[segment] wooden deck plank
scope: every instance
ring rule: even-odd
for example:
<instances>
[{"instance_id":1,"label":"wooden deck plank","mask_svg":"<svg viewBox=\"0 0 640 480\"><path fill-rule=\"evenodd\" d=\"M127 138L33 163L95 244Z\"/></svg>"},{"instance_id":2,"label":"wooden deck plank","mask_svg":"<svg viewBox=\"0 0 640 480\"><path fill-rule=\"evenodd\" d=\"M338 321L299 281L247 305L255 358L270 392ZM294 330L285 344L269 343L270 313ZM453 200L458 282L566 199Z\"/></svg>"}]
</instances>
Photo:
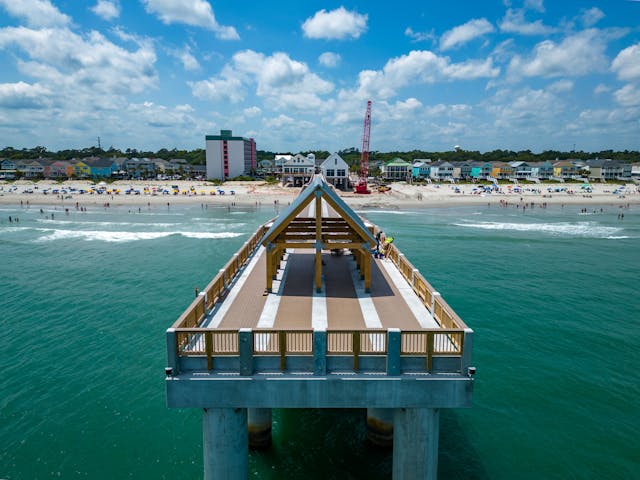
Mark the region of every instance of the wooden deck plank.
<instances>
[{"instance_id":1,"label":"wooden deck plank","mask_svg":"<svg viewBox=\"0 0 640 480\"><path fill-rule=\"evenodd\" d=\"M311 250L307 251L297 251L289 257L286 280L281 292L282 296L274 324L274 329L310 329L312 321L312 303L315 254Z\"/></svg>"},{"instance_id":2,"label":"wooden deck plank","mask_svg":"<svg viewBox=\"0 0 640 480\"><path fill-rule=\"evenodd\" d=\"M324 269L327 303L328 329L362 329L366 328L365 323L357 296L351 277L349 263L354 261L352 256L339 256L324 254L325 264Z\"/></svg>"},{"instance_id":3,"label":"wooden deck plank","mask_svg":"<svg viewBox=\"0 0 640 480\"><path fill-rule=\"evenodd\" d=\"M263 293L265 289L266 267L266 255L263 253L239 293L236 299L231 305L229 309L222 319L218 327L220 329L255 328L258 320L266 302L266 298Z\"/></svg>"},{"instance_id":4,"label":"wooden deck plank","mask_svg":"<svg viewBox=\"0 0 640 480\"><path fill-rule=\"evenodd\" d=\"M387 260L375 259L372 264L371 296L376 309L381 320L384 328L399 328L402 330L419 330L421 327L413 313L402 297L394 283L393 283L379 263Z\"/></svg>"}]
</instances>

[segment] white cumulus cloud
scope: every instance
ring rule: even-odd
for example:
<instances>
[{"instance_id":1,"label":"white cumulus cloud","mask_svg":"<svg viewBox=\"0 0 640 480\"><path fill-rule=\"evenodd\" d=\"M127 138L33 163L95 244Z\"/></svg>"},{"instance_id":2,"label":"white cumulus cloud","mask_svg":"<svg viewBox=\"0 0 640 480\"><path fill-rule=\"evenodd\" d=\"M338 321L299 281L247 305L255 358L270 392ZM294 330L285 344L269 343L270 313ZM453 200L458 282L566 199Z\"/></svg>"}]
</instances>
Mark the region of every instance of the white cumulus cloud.
<instances>
[{"instance_id":1,"label":"white cumulus cloud","mask_svg":"<svg viewBox=\"0 0 640 480\"><path fill-rule=\"evenodd\" d=\"M46 108L50 107L50 101L51 91L41 85L35 84L29 84L22 81L15 83L8 83L0 84L0 107L13 109Z\"/></svg>"},{"instance_id":2,"label":"white cumulus cloud","mask_svg":"<svg viewBox=\"0 0 640 480\"><path fill-rule=\"evenodd\" d=\"M230 26L221 26L217 21L210 3L205 0L143 0L147 12L154 14L159 17L162 22L166 24L178 23L205 28L214 31L217 38L225 40L236 40L240 38L235 28Z\"/></svg>"},{"instance_id":3,"label":"white cumulus cloud","mask_svg":"<svg viewBox=\"0 0 640 480\"><path fill-rule=\"evenodd\" d=\"M355 11L348 11L342 6L337 9L328 12L323 9L315 13L313 17L307 18L303 24L302 29L306 37L316 39L343 39L348 37L357 38L366 31L368 16L359 13Z\"/></svg>"},{"instance_id":4,"label":"white cumulus cloud","mask_svg":"<svg viewBox=\"0 0 640 480\"><path fill-rule=\"evenodd\" d=\"M527 58L516 55L511 61L509 67L509 73L515 77L522 76L528 77L539 76L546 77L569 76L580 76L605 70L608 62L605 54L606 42L601 32L590 29L566 37L559 43L548 40L538 43L534 48L533 54Z\"/></svg>"},{"instance_id":5,"label":"white cumulus cloud","mask_svg":"<svg viewBox=\"0 0 640 480\"><path fill-rule=\"evenodd\" d=\"M632 106L636 106L640 105L640 89L637 85L629 84L623 87L615 92L614 91L614 96L616 100L620 105L628 107Z\"/></svg>"},{"instance_id":6,"label":"white cumulus cloud","mask_svg":"<svg viewBox=\"0 0 640 480\"><path fill-rule=\"evenodd\" d=\"M32 27L64 26L71 22L70 17L62 13L48 0L0 0L0 5L12 16L25 20L27 24Z\"/></svg>"},{"instance_id":7,"label":"white cumulus cloud","mask_svg":"<svg viewBox=\"0 0 640 480\"><path fill-rule=\"evenodd\" d=\"M409 85L434 83L438 81L459 80L467 80L481 78L492 78L498 76L500 69L494 66L491 59L481 60L470 60L459 63L452 63L448 57L439 56L428 50L417 50L389 60L381 70L365 70L360 72L359 77L358 93L361 98L377 97L382 98L389 98L395 96L398 90Z\"/></svg>"},{"instance_id":8,"label":"white cumulus cloud","mask_svg":"<svg viewBox=\"0 0 640 480\"><path fill-rule=\"evenodd\" d=\"M620 80L636 80L640 79L640 43L637 43L620 51L611 64L611 68L617 75Z\"/></svg>"},{"instance_id":9,"label":"white cumulus cloud","mask_svg":"<svg viewBox=\"0 0 640 480\"><path fill-rule=\"evenodd\" d=\"M120 16L120 4L114 1L104 0L98 0L95 6L90 9L93 13L107 21L110 21Z\"/></svg>"},{"instance_id":10,"label":"white cumulus cloud","mask_svg":"<svg viewBox=\"0 0 640 480\"><path fill-rule=\"evenodd\" d=\"M508 9L505 16L499 24L500 30L507 33L516 33L522 35L543 35L551 33L555 30L551 27L544 25L540 19L529 23L525 18L525 11L521 9Z\"/></svg>"},{"instance_id":11,"label":"white cumulus cloud","mask_svg":"<svg viewBox=\"0 0 640 480\"><path fill-rule=\"evenodd\" d=\"M318 59L319 63L326 67L334 68L339 64L341 60L341 56L334 52L325 52L320 55Z\"/></svg>"},{"instance_id":12,"label":"white cumulus cloud","mask_svg":"<svg viewBox=\"0 0 640 480\"><path fill-rule=\"evenodd\" d=\"M478 19L473 19L446 32L442 36L440 40L440 48L443 50L454 48L462 45L476 38L491 32L495 30L492 24L485 18Z\"/></svg>"}]
</instances>

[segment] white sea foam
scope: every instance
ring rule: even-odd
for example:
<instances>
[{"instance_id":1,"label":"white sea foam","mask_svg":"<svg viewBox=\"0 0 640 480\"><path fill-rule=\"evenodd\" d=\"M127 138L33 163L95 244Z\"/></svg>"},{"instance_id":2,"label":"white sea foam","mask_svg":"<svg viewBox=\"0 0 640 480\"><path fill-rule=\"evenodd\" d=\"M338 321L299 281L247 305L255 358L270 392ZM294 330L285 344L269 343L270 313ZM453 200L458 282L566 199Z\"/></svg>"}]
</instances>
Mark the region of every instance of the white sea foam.
<instances>
[{"instance_id":1,"label":"white sea foam","mask_svg":"<svg viewBox=\"0 0 640 480\"><path fill-rule=\"evenodd\" d=\"M126 227L131 226L140 226L146 228L164 228L175 227L177 223L156 223L134 222L111 222L89 221L56 220L44 219L38 219L35 221L49 225L63 225L96 226L101 227L124 226Z\"/></svg>"},{"instance_id":2,"label":"white sea foam","mask_svg":"<svg viewBox=\"0 0 640 480\"><path fill-rule=\"evenodd\" d=\"M234 238L242 235L242 233L230 232L180 232L181 235L188 238L203 239L215 239Z\"/></svg>"},{"instance_id":3,"label":"white sea foam","mask_svg":"<svg viewBox=\"0 0 640 480\"><path fill-rule=\"evenodd\" d=\"M37 239L36 242L45 242L72 239L79 239L87 241L122 242L129 242L143 240L152 240L167 237L174 235L180 235L187 238L204 239L220 239L237 237L243 234L232 232L188 232L178 231L156 232L139 232L84 230L52 230L38 229L48 233L48 234Z\"/></svg>"},{"instance_id":4,"label":"white sea foam","mask_svg":"<svg viewBox=\"0 0 640 480\"><path fill-rule=\"evenodd\" d=\"M488 230L529 232L539 232L559 236L579 236L589 238L623 238L614 234L622 232L623 228L602 226L594 222L585 222L571 223L567 222L555 223L512 223L490 222L481 222L479 223L454 223L455 226Z\"/></svg>"},{"instance_id":5,"label":"white sea foam","mask_svg":"<svg viewBox=\"0 0 640 480\"><path fill-rule=\"evenodd\" d=\"M399 215L407 215L414 214L418 213L413 211L391 210L386 210L371 209L367 210L356 210L357 213L361 213L365 214L370 213L390 214Z\"/></svg>"}]
</instances>

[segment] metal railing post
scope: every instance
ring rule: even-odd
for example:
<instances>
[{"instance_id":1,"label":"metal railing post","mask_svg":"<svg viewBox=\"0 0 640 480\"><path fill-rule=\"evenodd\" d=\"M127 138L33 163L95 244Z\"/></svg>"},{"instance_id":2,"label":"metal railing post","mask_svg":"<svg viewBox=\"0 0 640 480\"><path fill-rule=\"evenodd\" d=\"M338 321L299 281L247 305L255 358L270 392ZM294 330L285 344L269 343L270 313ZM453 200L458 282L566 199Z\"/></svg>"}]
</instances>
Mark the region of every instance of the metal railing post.
<instances>
[{"instance_id":1,"label":"metal railing post","mask_svg":"<svg viewBox=\"0 0 640 480\"><path fill-rule=\"evenodd\" d=\"M167 366L172 368L173 374L176 375L179 373L179 360L177 340L177 334L174 328L170 328L166 330L167 353Z\"/></svg>"},{"instance_id":2,"label":"metal railing post","mask_svg":"<svg viewBox=\"0 0 640 480\"><path fill-rule=\"evenodd\" d=\"M239 342L240 372L240 375L247 376L252 376L254 372L253 365L253 331L249 328L242 328L238 330Z\"/></svg>"},{"instance_id":3,"label":"metal railing post","mask_svg":"<svg viewBox=\"0 0 640 480\"><path fill-rule=\"evenodd\" d=\"M397 328L389 328L387 331L387 363L386 367L388 376L397 376L401 374L401 331Z\"/></svg>"},{"instance_id":4,"label":"metal railing post","mask_svg":"<svg viewBox=\"0 0 640 480\"><path fill-rule=\"evenodd\" d=\"M313 344L314 366L314 375L325 376L327 373L327 358L326 354L327 350L327 334L326 330L314 330L313 335Z\"/></svg>"},{"instance_id":5,"label":"metal railing post","mask_svg":"<svg viewBox=\"0 0 640 480\"><path fill-rule=\"evenodd\" d=\"M465 375L468 369L472 364L473 336L473 330L469 328L465 328L463 335L462 345L461 366L461 374Z\"/></svg>"}]
</instances>

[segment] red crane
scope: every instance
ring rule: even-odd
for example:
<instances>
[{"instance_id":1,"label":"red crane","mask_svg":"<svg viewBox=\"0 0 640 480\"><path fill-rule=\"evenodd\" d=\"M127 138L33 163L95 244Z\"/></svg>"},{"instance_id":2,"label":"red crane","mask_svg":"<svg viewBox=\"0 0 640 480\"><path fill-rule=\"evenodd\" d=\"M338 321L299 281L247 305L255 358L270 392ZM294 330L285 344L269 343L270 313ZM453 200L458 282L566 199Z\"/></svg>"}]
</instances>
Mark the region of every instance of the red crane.
<instances>
[{"instance_id":1,"label":"red crane","mask_svg":"<svg viewBox=\"0 0 640 480\"><path fill-rule=\"evenodd\" d=\"M363 131L359 181L355 188L355 193L362 194L367 194L371 193L367 187L367 181L369 169L369 147L370 139L371 117L371 109L372 103L370 99L367 103L367 107L364 120L364 126Z\"/></svg>"}]
</instances>

